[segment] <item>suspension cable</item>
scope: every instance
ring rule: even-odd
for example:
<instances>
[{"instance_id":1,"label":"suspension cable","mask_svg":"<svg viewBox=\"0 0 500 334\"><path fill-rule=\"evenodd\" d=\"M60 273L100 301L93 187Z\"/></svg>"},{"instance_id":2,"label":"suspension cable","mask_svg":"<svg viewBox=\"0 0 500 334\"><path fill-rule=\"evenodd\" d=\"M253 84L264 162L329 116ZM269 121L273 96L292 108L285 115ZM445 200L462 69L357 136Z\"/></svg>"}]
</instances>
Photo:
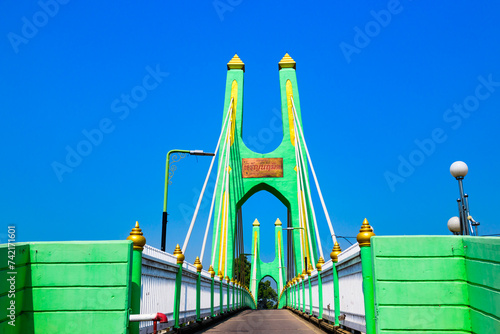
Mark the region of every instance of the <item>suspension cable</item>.
<instances>
[{"instance_id":1,"label":"suspension cable","mask_svg":"<svg viewBox=\"0 0 500 334\"><path fill-rule=\"evenodd\" d=\"M191 221L182 249L184 255L191 235L194 224L196 220L206 187L214 164L219 147L223 132L221 132L218 140L214 156L213 157L203 186ZM228 117L230 112L232 109L232 98L231 100L230 107L226 116L224 123L226 123Z\"/></svg>"},{"instance_id":2,"label":"suspension cable","mask_svg":"<svg viewBox=\"0 0 500 334\"><path fill-rule=\"evenodd\" d=\"M200 262L203 263L203 259L205 250L206 243L209 230L211 223L211 221L216 195L220 174L220 169L218 169L217 174L214 191L212 197L211 205L207 222L207 224L203 241L200 258ZM223 123L222 129L217 146L216 152L215 152L217 155L217 149L219 148L220 142L221 137L224 132L227 121L229 116L232 111L232 101L231 99L230 107ZM223 151L222 153L221 151L221 157L222 155ZM226 133L229 134L229 131Z\"/></svg>"},{"instance_id":3,"label":"suspension cable","mask_svg":"<svg viewBox=\"0 0 500 334\"><path fill-rule=\"evenodd\" d=\"M317 178L311 159L303 133L301 125L298 121L298 116L295 107L293 97L291 97L292 106L292 110L294 114L294 118L296 119L299 131L303 140L306 153L311 169L315 182L318 193L327 221L330 231L333 242L337 242L334 230L328 213L319 184Z\"/></svg>"}]
</instances>

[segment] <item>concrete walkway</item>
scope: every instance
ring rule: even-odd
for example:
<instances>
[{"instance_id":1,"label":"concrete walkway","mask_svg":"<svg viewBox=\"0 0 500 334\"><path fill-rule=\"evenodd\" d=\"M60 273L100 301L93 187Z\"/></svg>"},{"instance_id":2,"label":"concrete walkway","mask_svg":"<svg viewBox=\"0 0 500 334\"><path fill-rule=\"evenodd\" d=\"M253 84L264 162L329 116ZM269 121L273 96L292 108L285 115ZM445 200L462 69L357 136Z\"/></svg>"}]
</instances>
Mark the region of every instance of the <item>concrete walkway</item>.
<instances>
[{"instance_id":1,"label":"concrete walkway","mask_svg":"<svg viewBox=\"0 0 500 334\"><path fill-rule=\"evenodd\" d=\"M295 314L287 310L245 310L237 315L211 327L196 333L269 333L273 334L284 333L290 334L309 333L325 333L312 324L305 321Z\"/></svg>"}]
</instances>

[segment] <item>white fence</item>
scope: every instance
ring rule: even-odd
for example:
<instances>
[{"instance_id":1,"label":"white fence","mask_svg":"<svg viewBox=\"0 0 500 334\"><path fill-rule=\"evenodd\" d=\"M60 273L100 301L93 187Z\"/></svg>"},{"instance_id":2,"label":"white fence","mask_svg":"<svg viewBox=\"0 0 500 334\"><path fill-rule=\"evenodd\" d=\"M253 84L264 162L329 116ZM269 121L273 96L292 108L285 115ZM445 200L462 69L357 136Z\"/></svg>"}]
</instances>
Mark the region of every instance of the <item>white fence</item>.
<instances>
[{"instance_id":1,"label":"white fence","mask_svg":"<svg viewBox=\"0 0 500 334\"><path fill-rule=\"evenodd\" d=\"M178 269L177 258L173 255L164 252L151 246L145 245L142 256L141 299L141 313L144 314L160 312L166 314L169 323L158 324L158 329L163 329L174 325L173 311L174 305L175 280ZM180 324L196 320L196 288L197 272L195 266L184 261L183 268L181 290L181 298L179 318ZM201 290L200 313L201 318L209 317L211 310L211 277L207 270L202 270L201 275ZM214 314L220 314L220 281L216 277L214 287ZM153 322L140 322L140 334L148 334L153 332ZM223 310L227 311L227 283L223 280ZM230 286L230 299L231 307L233 302L232 289Z\"/></svg>"},{"instance_id":2,"label":"white fence","mask_svg":"<svg viewBox=\"0 0 500 334\"><path fill-rule=\"evenodd\" d=\"M339 260L336 266L338 271L339 283L340 315L345 315L344 320L340 321L340 324L355 330L362 332L366 332L364 301L362 286L362 278L360 249L357 243L345 250L338 256ZM333 282L332 261L330 260L323 265L321 275L322 280L323 302L323 318L334 322L335 318ZM317 269L311 274L311 284L313 307L313 314L319 316L318 275ZM309 299L308 279L304 280L306 313L309 313ZM299 291L300 310L302 310L303 297L302 282Z\"/></svg>"}]
</instances>

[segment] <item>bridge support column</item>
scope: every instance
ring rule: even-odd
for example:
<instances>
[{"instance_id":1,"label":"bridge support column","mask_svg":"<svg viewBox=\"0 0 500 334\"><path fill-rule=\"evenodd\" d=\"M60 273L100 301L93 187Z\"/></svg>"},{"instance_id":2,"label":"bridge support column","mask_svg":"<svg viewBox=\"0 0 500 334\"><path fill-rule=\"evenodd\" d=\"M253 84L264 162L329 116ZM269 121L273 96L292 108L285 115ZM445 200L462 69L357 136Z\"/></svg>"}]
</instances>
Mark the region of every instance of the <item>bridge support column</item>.
<instances>
[{"instance_id":1,"label":"bridge support column","mask_svg":"<svg viewBox=\"0 0 500 334\"><path fill-rule=\"evenodd\" d=\"M232 287L232 310L235 310L236 309L235 304L235 283L234 279L231 279Z\"/></svg>"},{"instance_id":2,"label":"bridge support column","mask_svg":"<svg viewBox=\"0 0 500 334\"><path fill-rule=\"evenodd\" d=\"M183 262L185 258L179 245L177 244L176 248L174 251L173 255L177 257L177 264L180 266L176 275L175 291L174 304L174 308L173 312L175 323L173 328L180 328L179 323L180 304L181 294L182 271Z\"/></svg>"},{"instance_id":3,"label":"bridge support column","mask_svg":"<svg viewBox=\"0 0 500 334\"><path fill-rule=\"evenodd\" d=\"M230 280L228 276L225 277L227 284L226 288L227 294L227 311L229 312L231 310L230 307L230 288L229 290L230 286Z\"/></svg>"},{"instance_id":4,"label":"bridge support column","mask_svg":"<svg viewBox=\"0 0 500 334\"><path fill-rule=\"evenodd\" d=\"M313 304L312 301L312 295L311 280L312 268L311 264L309 264L307 272L308 276L308 281L309 299L309 314L312 315Z\"/></svg>"},{"instance_id":5,"label":"bridge support column","mask_svg":"<svg viewBox=\"0 0 500 334\"><path fill-rule=\"evenodd\" d=\"M305 300L306 297L305 292L305 282L304 282L307 275L306 270L307 269L304 269L302 275L302 296L303 294L302 301L303 301L302 306L302 312L305 313L306 313Z\"/></svg>"},{"instance_id":6,"label":"bridge support column","mask_svg":"<svg viewBox=\"0 0 500 334\"><path fill-rule=\"evenodd\" d=\"M199 257L196 257L194 264L197 270L197 274L196 293L196 320L197 322L201 322L200 312L201 296L201 271L203 267L200 261Z\"/></svg>"},{"instance_id":7,"label":"bridge support column","mask_svg":"<svg viewBox=\"0 0 500 334\"><path fill-rule=\"evenodd\" d=\"M334 246L330 255L332 262L333 283L334 291L334 304L335 322L335 326L339 326L340 306L339 289L339 285L338 272L336 266L338 262L338 256L341 252L340 246L339 246L338 242L335 242Z\"/></svg>"},{"instance_id":8,"label":"bridge support column","mask_svg":"<svg viewBox=\"0 0 500 334\"><path fill-rule=\"evenodd\" d=\"M318 319L322 321L323 309L323 301L322 282L321 272L322 270L322 266L325 262L323 258L321 257L320 257L316 266L318 273L318 290L319 306L319 310Z\"/></svg>"},{"instance_id":9,"label":"bridge support column","mask_svg":"<svg viewBox=\"0 0 500 334\"><path fill-rule=\"evenodd\" d=\"M220 314L222 314L224 313L223 308L223 275L221 271L219 269L218 275L220 282Z\"/></svg>"},{"instance_id":10,"label":"bridge support column","mask_svg":"<svg viewBox=\"0 0 500 334\"><path fill-rule=\"evenodd\" d=\"M142 231L139 227L139 223L137 221L135 226L132 230L126 240L133 240L132 270L131 305L131 314L140 314L141 285L142 256L143 247L146 243L146 239L143 235ZM139 322L130 322L130 334L139 334Z\"/></svg>"},{"instance_id":11,"label":"bridge support column","mask_svg":"<svg viewBox=\"0 0 500 334\"><path fill-rule=\"evenodd\" d=\"M210 265L208 273L209 272L211 276L211 317L213 317L215 316L214 309L214 280L215 272L212 265Z\"/></svg>"},{"instance_id":12,"label":"bridge support column","mask_svg":"<svg viewBox=\"0 0 500 334\"><path fill-rule=\"evenodd\" d=\"M373 274L371 250L371 243L370 238L375 235L372 228L369 224L366 217L361 226L360 232L357 236L357 240L359 244L362 265L363 289L365 309L366 329L366 334L375 334L376 330L375 318L374 301Z\"/></svg>"}]
</instances>

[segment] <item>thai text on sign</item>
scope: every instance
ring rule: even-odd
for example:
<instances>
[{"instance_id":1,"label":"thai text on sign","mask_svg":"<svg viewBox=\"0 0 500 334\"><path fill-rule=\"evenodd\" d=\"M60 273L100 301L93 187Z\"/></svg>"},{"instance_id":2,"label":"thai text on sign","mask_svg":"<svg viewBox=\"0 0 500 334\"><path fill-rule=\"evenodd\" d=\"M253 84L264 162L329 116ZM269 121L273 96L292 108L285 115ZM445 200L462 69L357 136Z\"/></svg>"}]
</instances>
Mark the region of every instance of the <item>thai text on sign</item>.
<instances>
[{"instance_id":1,"label":"thai text on sign","mask_svg":"<svg viewBox=\"0 0 500 334\"><path fill-rule=\"evenodd\" d=\"M242 178L253 178L276 177L283 177L283 158L242 158Z\"/></svg>"}]
</instances>

